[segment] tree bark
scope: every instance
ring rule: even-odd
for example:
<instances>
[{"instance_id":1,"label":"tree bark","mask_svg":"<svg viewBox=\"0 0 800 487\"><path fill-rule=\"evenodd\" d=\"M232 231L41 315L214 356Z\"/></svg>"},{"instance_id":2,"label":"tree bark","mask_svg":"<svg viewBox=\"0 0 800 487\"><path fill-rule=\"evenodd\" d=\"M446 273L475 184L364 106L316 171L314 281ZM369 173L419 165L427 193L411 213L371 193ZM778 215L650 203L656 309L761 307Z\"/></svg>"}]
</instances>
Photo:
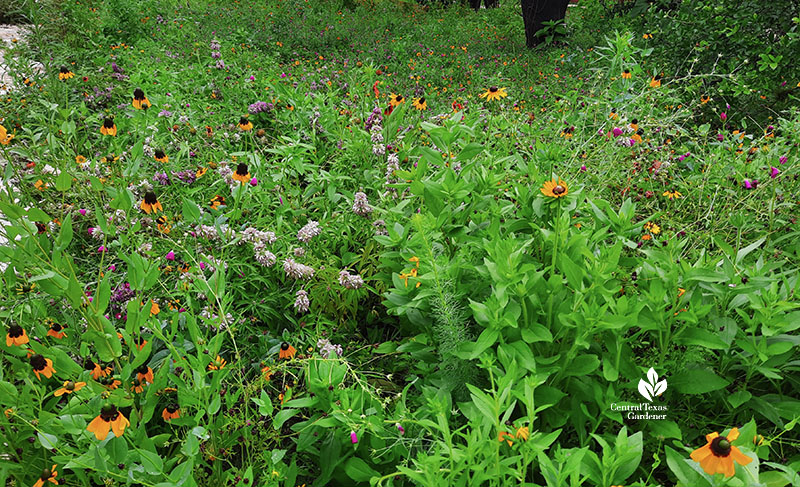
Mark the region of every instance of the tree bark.
<instances>
[{"instance_id":1,"label":"tree bark","mask_svg":"<svg viewBox=\"0 0 800 487\"><path fill-rule=\"evenodd\" d=\"M536 46L543 40L534 34L544 27L544 22L564 19L569 0L522 0L522 13L524 22L526 38L526 45L531 48Z\"/></svg>"}]
</instances>

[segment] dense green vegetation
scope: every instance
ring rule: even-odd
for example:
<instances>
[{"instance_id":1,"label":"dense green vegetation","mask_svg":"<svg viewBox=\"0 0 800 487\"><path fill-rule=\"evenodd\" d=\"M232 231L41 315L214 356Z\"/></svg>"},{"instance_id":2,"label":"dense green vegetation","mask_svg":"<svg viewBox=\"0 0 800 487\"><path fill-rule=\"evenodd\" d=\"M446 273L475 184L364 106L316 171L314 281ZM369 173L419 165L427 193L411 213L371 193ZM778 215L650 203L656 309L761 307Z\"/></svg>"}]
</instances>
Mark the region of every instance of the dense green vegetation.
<instances>
[{"instance_id":1,"label":"dense green vegetation","mask_svg":"<svg viewBox=\"0 0 800 487\"><path fill-rule=\"evenodd\" d=\"M0 102L2 172L0 316L6 328L0 367L0 477L7 485L276 486L798 486L800 389L798 181L798 66L788 58L797 45L797 19L759 12L775 41L765 47L742 2L699 7L706 2L581 2L568 10L565 36L554 31L544 47L527 50L517 3L475 12L462 5L378 0L371 2L80 1L26 6L36 31L9 51L14 87ZM735 50L746 51L757 71L736 64Z\"/></svg>"}]
</instances>

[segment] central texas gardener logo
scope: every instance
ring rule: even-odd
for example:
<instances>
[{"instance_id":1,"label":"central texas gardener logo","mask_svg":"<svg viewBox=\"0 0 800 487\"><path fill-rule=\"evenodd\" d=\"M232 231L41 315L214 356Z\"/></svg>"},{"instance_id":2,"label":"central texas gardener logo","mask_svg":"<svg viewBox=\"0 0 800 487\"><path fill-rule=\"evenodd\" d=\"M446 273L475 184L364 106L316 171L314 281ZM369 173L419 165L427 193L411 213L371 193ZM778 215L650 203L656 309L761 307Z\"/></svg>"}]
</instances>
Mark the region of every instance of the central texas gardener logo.
<instances>
[{"instance_id":1,"label":"central texas gardener logo","mask_svg":"<svg viewBox=\"0 0 800 487\"><path fill-rule=\"evenodd\" d=\"M660 396L667 388L667 381L665 380L658 381L658 373L651 367L647 373L647 381L640 379L638 386L639 393L646 399L651 402L653 401L655 397Z\"/></svg>"}]
</instances>

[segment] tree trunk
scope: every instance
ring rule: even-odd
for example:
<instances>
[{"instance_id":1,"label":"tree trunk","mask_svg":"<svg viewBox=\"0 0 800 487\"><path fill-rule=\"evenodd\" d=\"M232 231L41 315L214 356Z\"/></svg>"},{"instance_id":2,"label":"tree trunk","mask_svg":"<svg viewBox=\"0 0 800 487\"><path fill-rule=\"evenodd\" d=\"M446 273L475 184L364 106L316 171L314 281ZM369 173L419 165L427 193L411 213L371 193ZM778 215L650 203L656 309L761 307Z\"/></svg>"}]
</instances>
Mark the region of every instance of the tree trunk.
<instances>
[{"instance_id":1,"label":"tree trunk","mask_svg":"<svg viewBox=\"0 0 800 487\"><path fill-rule=\"evenodd\" d=\"M531 48L536 46L543 40L535 36L535 33L544 27L544 22L564 19L569 0L522 0L522 13L524 22L526 38L526 45Z\"/></svg>"}]
</instances>

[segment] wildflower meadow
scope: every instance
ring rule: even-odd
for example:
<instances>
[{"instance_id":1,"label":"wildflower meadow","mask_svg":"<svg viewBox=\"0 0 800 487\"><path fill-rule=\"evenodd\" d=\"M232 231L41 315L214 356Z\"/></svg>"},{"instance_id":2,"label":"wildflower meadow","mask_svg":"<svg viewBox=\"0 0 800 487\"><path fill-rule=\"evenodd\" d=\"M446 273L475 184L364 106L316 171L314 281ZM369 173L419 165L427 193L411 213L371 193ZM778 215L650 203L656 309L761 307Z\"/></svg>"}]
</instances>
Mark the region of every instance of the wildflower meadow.
<instances>
[{"instance_id":1,"label":"wildflower meadow","mask_svg":"<svg viewBox=\"0 0 800 487\"><path fill-rule=\"evenodd\" d=\"M0 486L273 487L506 487L800 487L800 72L800 5L791 0L583 0L560 3L565 17L530 20L545 0L190 0L0 0L0 22L19 26L19 35L0 43L0 293Z\"/></svg>"}]
</instances>

